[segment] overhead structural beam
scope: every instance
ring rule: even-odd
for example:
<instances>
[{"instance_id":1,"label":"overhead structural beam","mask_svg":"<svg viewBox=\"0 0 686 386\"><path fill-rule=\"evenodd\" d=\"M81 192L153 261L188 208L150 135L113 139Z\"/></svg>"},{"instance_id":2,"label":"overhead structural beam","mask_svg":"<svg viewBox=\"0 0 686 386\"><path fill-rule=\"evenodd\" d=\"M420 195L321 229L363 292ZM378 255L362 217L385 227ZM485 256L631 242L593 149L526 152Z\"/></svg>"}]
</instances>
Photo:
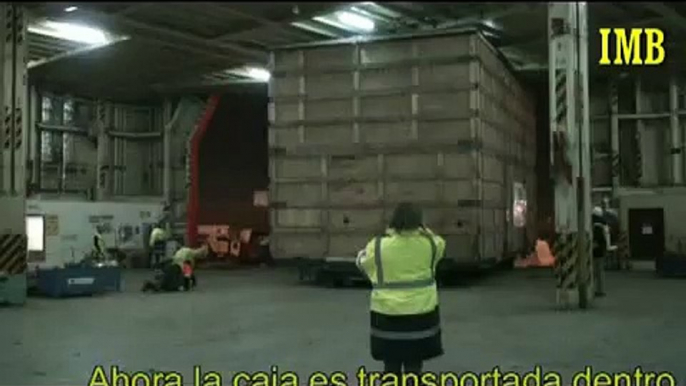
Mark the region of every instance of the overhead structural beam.
<instances>
[{"instance_id":1,"label":"overhead structural beam","mask_svg":"<svg viewBox=\"0 0 686 386\"><path fill-rule=\"evenodd\" d=\"M299 13L291 18L282 21L276 22L270 26L273 27L277 25L287 29L293 23L308 20L319 15L335 11L348 4L349 3L330 3L323 7L315 11L304 13ZM245 30L229 32L211 39L212 42L222 42L234 38L259 31L264 25L258 27L245 29Z\"/></svg>"},{"instance_id":2,"label":"overhead structural beam","mask_svg":"<svg viewBox=\"0 0 686 386\"><path fill-rule=\"evenodd\" d=\"M329 38L338 39L344 36L334 31L333 30L320 24L315 26L314 23L299 22L295 22L293 25L300 29L312 32L321 36L325 36Z\"/></svg>"},{"instance_id":3,"label":"overhead structural beam","mask_svg":"<svg viewBox=\"0 0 686 386\"><path fill-rule=\"evenodd\" d=\"M120 27L125 33L147 41L153 41L160 44L168 45L172 47L181 48L192 50L197 52L201 50L203 54L210 56L221 56L225 58L229 58L236 59L237 54L250 59L266 61L268 57L267 53L259 50L250 49L237 44L222 42L201 38L190 34L159 26L155 26L121 16L116 16L90 10L84 10L79 14L84 14L91 19L99 20L104 24L108 24Z\"/></svg>"},{"instance_id":4,"label":"overhead structural beam","mask_svg":"<svg viewBox=\"0 0 686 386\"><path fill-rule=\"evenodd\" d=\"M209 7L218 11L254 21L262 25L274 28L296 38L309 40L313 37L292 27L292 26L271 20L264 17L253 15L249 13L238 10L229 6L232 3L203 3L202 7Z\"/></svg>"},{"instance_id":5,"label":"overhead structural beam","mask_svg":"<svg viewBox=\"0 0 686 386\"><path fill-rule=\"evenodd\" d=\"M225 92L237 91L243 94L248 93L262 93L266 91L267 83L251 80L233 80L211 81L204 80L197 82L182 82L171 84L166 84L154 85L153 88L156 92L167 94L204 93L210 93L214 91L221 90Z\"/></svg>"},{"instance_id":6,"label":"overhead structural beam","mask_svg":"<svg viewBox=\"0 0 686 386\"><path fill-rule=\"evenodd\" d=\"M300 13L291 18L281 21L275 23L286 28L292 23L296 22L299 20L308 20L317 15L335 11L348 3L330 3L323 7L322 7L310 12ZM221 42L250 34L259 31L265 26L260 24L260 26L232 32L218 36L210 40L214 42ZM200 59L193 59L191 63L187 63L187 65L196 66L200 66L209 61L201 57ZM266 65L268 61L266 54L264 59L256 61L262 65ZM160 83L151 86L158 91L164 85ZM223 68L229 68L234 63L236 58L234 56L231 63ZM197 72L198 77L204 73ZM310 30L309 28L298 27L300 28ZM330 37L337 37L335 36L327 35ZM315 29L311 32L317 32Z\"/></svg>"},{"instance_id":7,"label":"overhead structural beam","mask_svg":"<svg viewBox=\"0 0 686 386\"><path fill-rule=\"evenodd\" d=\"M686 18L681 15L677 13L675 9L671 7L659 2L651 3L645 2L647 3L641 3L641 5L650 11L665 19L670 25L681 30L686 30Z\"/></svg>"},{"instance_id":8,"label":"overhead structural beam","mask_svg":"<svg viewBox=\"0 0 686 386\"><path fill-rule=\"evenodd\" d=\"M31 63L28 64L28 68L31 69L67 58L78 56L84 54L110 46L128 40L128 37L122 37L124 38L119 38L105 45L90 46L73 50L58 54L54 56Z\"/></svg>"},{"instance_id":9,"label":"overhead structural beam","mask_svg":"<svg viewBox=\"0 0 686 386\"><path fill-rule=\"evenodd\" d=\"M386 8L394 13L398 14L402 18L420 26L426 28L430 27L433 28L433 25L425 22L413 16L407 11L398 3L384 3L382 8Z\"/></svg>"},{"instance_id":10,"label":"overhead structural beam","mask_svg":"<svg viewBox=\"0 0 686 386\"><path fill-rule=\"evenodd\" d=\"M537 9L530 4L522 3L523 4L511 5L501 10L490 12L482 12L482 13L457 19L440 25L439 28L448 28L457 27L462 24L475 21L492 20L523 13L530 12ZM535 4L534 6L540 7L540 4ZM540 34L536 36L540 39Z\"/></svg>"},{"instance_id":11,"label":"overhead structural beam","mask_svg":"<svg viewBox=\"0 0 686 386\"><path fill-rule=\"evenodd\" d=\"M129 15L133 13L137 12L143 9L148 8L152 6L158 5L161 3L144 2L142 3L136 3L132 5L127 6L123 9L114 13L114 15L118 16L122 16Z\"/></svg>"}]
</instances>

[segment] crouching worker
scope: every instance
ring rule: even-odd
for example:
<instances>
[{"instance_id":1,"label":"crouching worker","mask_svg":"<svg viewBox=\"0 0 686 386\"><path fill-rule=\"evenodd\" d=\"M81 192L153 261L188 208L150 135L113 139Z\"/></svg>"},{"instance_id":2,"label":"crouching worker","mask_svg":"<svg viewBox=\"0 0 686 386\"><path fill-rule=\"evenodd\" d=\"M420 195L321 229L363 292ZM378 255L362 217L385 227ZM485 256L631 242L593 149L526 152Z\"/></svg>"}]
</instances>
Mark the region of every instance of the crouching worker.
<instances>
[{"instance_id":1,"label":"crouching worker","mask_svg":"<svg viewBox=\"0 0 686 386\"><path fill-rule=\"evenodd\" d=\"M146 282L141 291L167 292L188 291L197 285L197 279L194 272L195 265L195 261L206 257L208 253L208 246L206 244L201 247L196 249L185 247L178 249L171 260L166 260L160 263L156 270L154 279Z\"/></svg>"},{"instance_id":2,"label":"crouching worker","mask_svg":"<svg viewBox=\"0 0 686 386\"><path fill-rule=\"evenodd\" d=\"M443 355L437 288L435 277L437 263L443 256L445 249L445 241L423 225L421 211L412 204L402 203L395 209L388 229L385 235L373 238L358 256L357 265L364 272L371 282L373 287L371 295L371 354L374 359L384 362L385 372L396 374L399 378L404 372L419 375L422 369L423 361Z\"/></svg>"}]
</instances>

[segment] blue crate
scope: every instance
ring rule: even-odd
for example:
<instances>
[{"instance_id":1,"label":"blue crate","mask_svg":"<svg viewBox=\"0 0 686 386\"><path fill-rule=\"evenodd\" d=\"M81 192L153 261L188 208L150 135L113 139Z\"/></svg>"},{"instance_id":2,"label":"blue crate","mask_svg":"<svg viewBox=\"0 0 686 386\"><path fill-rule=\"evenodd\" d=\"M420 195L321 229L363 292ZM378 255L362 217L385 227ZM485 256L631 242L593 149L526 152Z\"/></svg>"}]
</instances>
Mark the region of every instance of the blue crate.
<instances>
[{"instance_id":1,"label":"blue crate","mask_svg":"<svg viewBox=\"0 0 686 386\"><path fill-rule=\"evenodd\" d=\"M110 291L121 291L121 271L119 267L93 267L83 266L79 267L58 268L38 271L36 280L38 290L43 294L50 297L56 297L88 295Z\"/></svg>"}]
</instances>

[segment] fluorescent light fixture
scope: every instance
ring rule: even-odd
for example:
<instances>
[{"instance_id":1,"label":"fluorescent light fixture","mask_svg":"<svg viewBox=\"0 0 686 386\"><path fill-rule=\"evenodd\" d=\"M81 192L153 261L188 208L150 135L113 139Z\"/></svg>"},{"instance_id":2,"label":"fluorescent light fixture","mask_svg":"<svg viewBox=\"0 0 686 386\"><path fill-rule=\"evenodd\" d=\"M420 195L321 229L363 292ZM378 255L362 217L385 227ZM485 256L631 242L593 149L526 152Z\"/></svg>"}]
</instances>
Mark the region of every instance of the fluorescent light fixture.
<instances>
[{"instance_id":1,"label":"fluorescent light fixture","mask_svg":"<svg viewBox=\"0 0 686 386\"><path fill-rule=\"evenodd\" d=\"M78 8L77 6L70 6L66 8L65 9L64 11L68 13L73 12L79 9Z\"/></svg>"},{"instance_id":2,"label":"fluorescent light fixture","mask_svg":"<svg viewBox=\"0 0 686 386\"><path fill-rule=\"evenodd\" d=\"M44 22L28 27L29 32L53 37L59 39L88 44L93 45L102 45L110 43L110 39L106 33L99 29L81 25L62 22L44 21Z\"/></svg>"},{"instance_id":3,"label":"fluorescent light fixture","mask_svg":"<svg viewBox=\"0 0 686 386\"><path fill-rule=\"evenodd\" d=\"M502 27L492 19L486 19L481 22L484 26L497 30L502 30Z\"/></svg>"},{"instance_id":4,"label":"fluorescent light fixture","mask_svg":"<svg viewBox=\"0 0 686 386\"><path fill-rule=\"evenodd\" d=\"M251 67L247 69L247 76L248 76L254 79L266 82L270 80L271 76L270 72L264 69Z\"/></svg>"},{"instance_id":5,"label":"fluorescent light fixture","mask_svg":"<svg viewBox=\"0 0 686 386\"><path fill-rule=\"evenodd\" d=\"M352 12L344 11L337 13L337 20L346 25L360 30L367 31L372 31L375 29L375 25L374 21L366 17Z\"/></svg>"}]
</instances>

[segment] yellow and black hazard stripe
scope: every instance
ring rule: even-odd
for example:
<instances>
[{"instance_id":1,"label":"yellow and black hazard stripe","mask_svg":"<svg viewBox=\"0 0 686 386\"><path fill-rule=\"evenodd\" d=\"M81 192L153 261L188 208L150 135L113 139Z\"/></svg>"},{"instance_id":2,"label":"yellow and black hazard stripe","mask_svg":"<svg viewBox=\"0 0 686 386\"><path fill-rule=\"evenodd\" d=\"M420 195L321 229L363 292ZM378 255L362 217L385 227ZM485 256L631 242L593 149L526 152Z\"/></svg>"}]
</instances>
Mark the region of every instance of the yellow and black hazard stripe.
<instances>
[{"instance_id":1,"label":"yellow and black hazard stripe","mask_svg":"<svg viewBox=\"0 0 686 386\"><path fill-rule=\"evenodd\" d=\"M24 274L27 269L27 239L25 235L21 234L2 234L0 237L0 273L5 273L11 275Z\"/></svg>"},{"instance_id":2,"label":"yellow and black hazard stripe","mask_svg":"<svg viewBox=\"0 0 686 386\"><path fill-rule=\"evenodd\" d=\"M577 253L578 244L577 235L571 233L569 234L561 234L557 235L554 245L554 255L556 259L555 269L557 280L557 286L558 290L572 290L576 285L578 272L577 265Z\"/></svg>"},{"instance_id":3,"label":"yellow and black hazard stripe","mask_svg":"<svg viewBox=\"0 0 686 386\"><path fill-rule=\"evenodd\" d=\"M593 268L594 268L592 250L593 245L592 238L592 232L586 232L585 243L583 246L580 239L579 242L578 249L583 249L585 254L586 268L586 272L588 273L588 277L584 278L586 281L587 286L594 282L594 276L595 274Z\"/></svg>"},{"instance_id":4,"label":"yellow and black hazard stripe","mask_svg":"<svg viewBox=\"0 0 686 386\"><path fill-rule=\"evenodd\" d=\"M558 124L564 124L566 118L568 105L567 96L567 74L565 69L555 69L555 97L556 111L555 122Z\"/></svg>"}]
</instances>

